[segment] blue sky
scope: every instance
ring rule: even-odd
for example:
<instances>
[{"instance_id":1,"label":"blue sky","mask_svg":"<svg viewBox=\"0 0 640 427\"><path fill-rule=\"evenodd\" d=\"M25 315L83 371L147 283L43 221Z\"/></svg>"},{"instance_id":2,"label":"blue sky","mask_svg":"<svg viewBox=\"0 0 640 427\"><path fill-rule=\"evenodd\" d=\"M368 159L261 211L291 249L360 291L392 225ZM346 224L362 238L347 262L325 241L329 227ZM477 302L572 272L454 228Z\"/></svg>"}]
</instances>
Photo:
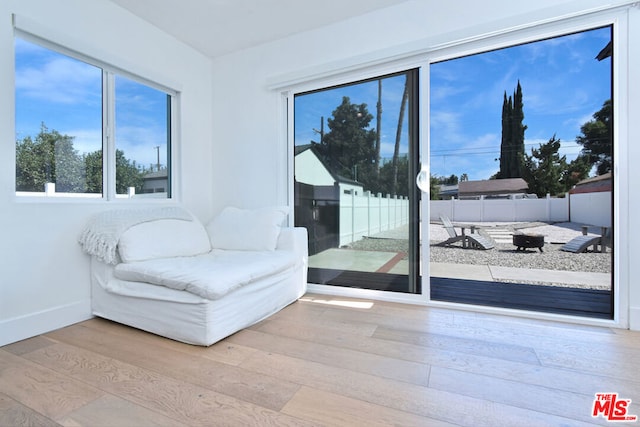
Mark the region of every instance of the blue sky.
<instances>
[{"instance_id":1,"label":"blue sky","mask_svg":"<svg viewBox=\"0 0 640 427\"><path fill-rule=\"evenodd\" d=\"M102 148L102 69L17 38L16 43L16 138L21 139L28 136L34 137L38 134L42 121L51 130L74 137L74 147L81 153L93 152ZM116 147L123 150L126 157L145 167L157 163L157 146L161 146L161 164L166 167L166 94L162 92L121 76L116 76Z\"/></svg>"},{"instance_id":2,"label":"blue sky","mask_svg":"<svg viewBox=\"0 0 640 427\"><path fill-rule=\"evenodd\" d=\"M611 33L608 27L437 63L431 65L429 99L431 111L430 132L430 162L432 175L443 176L467 174L471 180L487 179L498 171L501 134L501 113L504 93L513 94L519 79L523 92L525 135L525 149L528 154L555 134L562 142L561 154L566 154L568 162L576 157L581 147L574 142L582 124L592 119L593 115L611 95L611 58L599 62L594 58L610 39ZM352 103L367 103L369 111L374 117L370 127L376 128L375 107L377 99L377 84L372 82L297 97L295 108L295 140L297 145L319 140L312 128L319 129L321 116L326 119L341 101L343 95L350 96ZM399 107L404 82L403 77L383 81L382 157L392 157ZM402 151L406 153L406 142Z\"/></svg>"},{"instance_id":3,"label":"blue sky","mask_svg":"<svg viewBox=\"0 0 640 427\"><path fill-rule=\"evenodd\" d=\"M320 119L323 115L325 123L324 128L325 133L330 130L327 124L327 119L332 117L332 112L342 101L342 96L348 96L351 103L356 104L366 103L368 111L373 117L370 126L374 130L376 126L376 105L378 97L378 84L376 80L355 85L347 86L299 96L295 99L295 145L302 145L307 144L312 140L316 142L320 142L320 135L314 130L320 130ZM382 102L381 157L390 159L393 155L400 108L405 81L405 74L382 79ZM407 153L408 142L408 133L407 116L406 111L403 126L403 135L401 141L401 153Z\"/></svg>"}]
</instances>

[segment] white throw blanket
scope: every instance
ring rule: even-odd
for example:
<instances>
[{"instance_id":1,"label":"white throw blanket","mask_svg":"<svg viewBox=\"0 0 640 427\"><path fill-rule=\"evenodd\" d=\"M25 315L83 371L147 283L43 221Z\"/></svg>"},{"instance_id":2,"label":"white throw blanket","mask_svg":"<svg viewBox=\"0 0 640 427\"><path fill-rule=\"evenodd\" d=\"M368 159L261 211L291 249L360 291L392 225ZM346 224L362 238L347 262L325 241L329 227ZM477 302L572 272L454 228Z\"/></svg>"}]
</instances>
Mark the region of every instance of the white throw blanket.
<instances>
[{"instance_id":1,"label":"white throw blanket","mask_svg":"<svg viewBox=\"0 0 640 427\"><path fill-rule=\"evenodd\" d=\"M107 264L118 264L117 247L120 236L129 228L137 224L160 219L166 219L193 220L192 215L184 209L177 207L156 207L144 209L132 209L110 210L98 213L91 218L80 235L79 242L85 252L96 257Z\"/></svg>"}]
</instances>

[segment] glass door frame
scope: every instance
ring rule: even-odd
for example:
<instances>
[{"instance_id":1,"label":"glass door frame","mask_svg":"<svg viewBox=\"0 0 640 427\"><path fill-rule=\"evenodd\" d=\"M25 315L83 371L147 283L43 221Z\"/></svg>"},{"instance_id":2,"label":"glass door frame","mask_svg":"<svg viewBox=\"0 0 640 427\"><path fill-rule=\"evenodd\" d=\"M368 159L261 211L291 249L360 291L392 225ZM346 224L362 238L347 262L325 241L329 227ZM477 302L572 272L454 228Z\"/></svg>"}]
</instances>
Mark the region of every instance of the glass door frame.
<instances>
[{"instance_id":1,"label":"glass door frame","mask_svg":"<svg viewBox=\"0 0 640 427\"><path fill-rule=\"evenodd\" d=\"M423 227L421 255L422 259L421 293L414 295L320 285L309 284L309 292L338 296L368 298L396 302L409 303L479 312L513 315L519 317L553 320L602 326L629 327L629 287L628 266L630 262L628 254L619 249L629 244L630 238L620 231L630 229L628 198L621 196L628 194L628 166L620 159L628 159L629 151L627 142L629 131L629 117L624 105L628 104L628 88L627 55L629 34L627 4L569 17L564 16L546 21L485 33L472 37L398 54L391 60L384 58L370 60L361 65L350 63L338 64L305 77L302 73L293 77L289 75L282 81L271 86L280 91L282 104L281 117L285 126L281 132L286 149L286 185L287 199L290 206L294 206L293 159L293 94L411 69L418 68L420 89L418 99L420 114L420 154L422 169L429 175L429 128L430 124L429 95L429 68L431 63L488 50L584 30L600 26L613 25L614 49L613 97L614 101L614 163L618 165L614 177L613 203L615 207L612 220L614 232L614 271L612 284L614 291L614 311L612 320L578 318L571 316L434 301L430 300L430 280L429 261L430 257L428 227ZM423 196L421 200L421 218L429 218L429 197Z\"/></svg>"},{"instance_id":2,"label":"glass door frame","mask_svg":"<svg viewBox=\"0 0 640 427\"><path fill-rule=\"evenodd\" d=\"M627 82L629 78L626 71L627 56L622 54L628 47L628 21L626 13L621 9L605 11L586 16L581 16L518 29L510 29L503 32L454 43L434 49L426 54L427 64L422 71L421 87L425 88L421 96L423 103L422 130L428 134L422 137L427 146L422 151L425 162L423 169L429 177L430 135L430 114L428 98L429 86L429 72L431 64L488 51L589 30L595 28L611 26L614 50L612 60L613 142L613 162L614 166L612 200L613 252L612 293L613 319L601 319L494 307L435 301L430 299L431 287L431 280L423 280L423 292L429 305L441 307L452 307L481 312L516 315L520 317L526 317L564 321L585 324L627 327L629 310L629 279L620 275L624 273L620 267L630 262L627 253L619 249L629 240L621 230L629 230L628 203L621 195L626 193L628 186L628 169L622 160L628 158L627 139L628 115L624 107L628 97ZM429 257L429 249L423 246L423 277L427 277ZM423 216L429 217L428 197L423 197Z\"/></svg>"},{"instance_id":3,"label":"glass door frame","mask_svg":"<svg viewBox=\"0 0 640 427\"><path fill-rule=\"evenodd\" d=\"M282 93L282 98L286 105L284 112L287 118L288 197L290 207L295 206L294 195L294 99L296 94L316 91L332 87L336 87L368 80L373 80L390 75L407 73L407 76L414 76L417 96L409 96L410 108L407 109L410 130L412 126L417 126L416 135L418 143L413 150L419 152L419 158L413 163L419 165L424 160L423 147L423 127L419 124L422 117L422 95L418 85L422 84L422 70L425 64L421 58L418 62L413 58L392 64L383 64L379 67L375 67L326 79L317 80L293 87ZM416 259L409 263L409 284L420 291L416 293L404 293L344 287L329 285L309 284L310 290L316 293L350 296L357 296L396 301L422 304L426 303L424 288L424 282L419 275L420 271L418 267L423 259L422 248L418 247ZM423 196L416 190L417 200L409 204L409 221L417 222L410 229L409 245L418 245L421 239L419 222ZM415 176L418 171L416 167L410 168L409 184L415 186ZM292 227L294 222L291 218L289 223Z\"/></svg>"}]
</instances>

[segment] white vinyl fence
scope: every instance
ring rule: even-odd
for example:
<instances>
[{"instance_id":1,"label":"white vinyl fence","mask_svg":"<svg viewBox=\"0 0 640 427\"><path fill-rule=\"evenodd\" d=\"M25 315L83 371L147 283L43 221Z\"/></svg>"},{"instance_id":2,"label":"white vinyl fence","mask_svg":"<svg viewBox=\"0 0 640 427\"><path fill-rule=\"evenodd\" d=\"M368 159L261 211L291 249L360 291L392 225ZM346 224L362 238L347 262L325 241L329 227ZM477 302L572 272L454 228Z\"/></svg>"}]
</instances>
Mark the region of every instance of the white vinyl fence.
<instances>
[{"instance_id":1,"label":"white vinyl fence","mask_svg":"<svg viewBox=\"0 0 640 427\"><path fill-rule=\"evenodd\" d=\"M430 200L430 220L439 220L439 215L445 215L453 221L466 222L522 222L531 221L558 222L569 221L569 196L562 198L553 198L549 197L537 199L516 198L504 199L494 199L464 200L455 199L447 200Z\"/></svg>"},{"instance_id":2,"label":"white vinyl fence","mask_svg":"<svg viewBox=\"0 0 640 427\"><path fill-rule=\"evenodd\" d=\"M439 221L440 215L444 215L457 222L526 222L530 221L553 222L565 222L569 221L584 224L611 227L611 192L567 194L565 198L518 199L440 200L430 200L430 220ZM409 202L407 198L380 194L373 195L369 192L358 194L353 190L340 193L339 245L342 246L369 236L407 224L409 220Z\"/></svg>"},{"instance_id":3,"label":"white vinyl fence","mask_svg":"<svg viewBox=\"0 0 640 427\"><path fill-rule=\"evenodd\" d=\"M430 201L430 220L438 221L441 214L448 216L451 220L461 222L520 222L527 221L560 222L569 221L582 224L610 227L612 215L612 192L604 192L568 194L564 198L518 199L442 200Z\"/></svg>"},{"instance_id":4,"label":"white vinyl fence","mask_svg":"<svg viewBox=\"0 0 640 427\"><path fill-rule=\"evenodd\" d=\"M364 236L370 236L379 232L396 228L409 222L409 198L379 194L373 195L368 191L357 195L355 190L340 193L339 246L360 240Z\"/></svg>"},{"instance_id":5,"label":"white vinyl fence","mask_svg":"<svg viewBox=\"0 0 640 427\"><path fill-rule=\"evenodd\" d=\"M570 200L570 221L578 223L587 224L604 227L611 227L612 215L611 216L612 202L612 193L608 191L606 192L599 192L572 194Z\"/></svg>"}]
</instances>

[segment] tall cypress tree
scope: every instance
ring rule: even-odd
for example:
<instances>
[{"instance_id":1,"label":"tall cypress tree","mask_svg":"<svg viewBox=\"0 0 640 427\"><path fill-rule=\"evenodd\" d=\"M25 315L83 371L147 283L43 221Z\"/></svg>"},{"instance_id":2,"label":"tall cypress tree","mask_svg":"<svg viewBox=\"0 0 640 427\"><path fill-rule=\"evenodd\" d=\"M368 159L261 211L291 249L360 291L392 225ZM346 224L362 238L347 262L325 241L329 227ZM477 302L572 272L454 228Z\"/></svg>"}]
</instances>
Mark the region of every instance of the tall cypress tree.
<instances>
[{"instance_id":1,"label":"tall cypress tree","mask_svg":"<svg viewBox=\"0 0 640 427\"><path fill-rule=\"evenodd\" d=\"M500 170L496 177L501 179L522 177L523 163L523 157L525 153L524 138L524 133L527 127L522 123L524 119L522 95L522 90L519 80L517 86L512 96L507 97L505 90L502 112L502 133L500 157Z\"/></svg>"}]
</instances>

